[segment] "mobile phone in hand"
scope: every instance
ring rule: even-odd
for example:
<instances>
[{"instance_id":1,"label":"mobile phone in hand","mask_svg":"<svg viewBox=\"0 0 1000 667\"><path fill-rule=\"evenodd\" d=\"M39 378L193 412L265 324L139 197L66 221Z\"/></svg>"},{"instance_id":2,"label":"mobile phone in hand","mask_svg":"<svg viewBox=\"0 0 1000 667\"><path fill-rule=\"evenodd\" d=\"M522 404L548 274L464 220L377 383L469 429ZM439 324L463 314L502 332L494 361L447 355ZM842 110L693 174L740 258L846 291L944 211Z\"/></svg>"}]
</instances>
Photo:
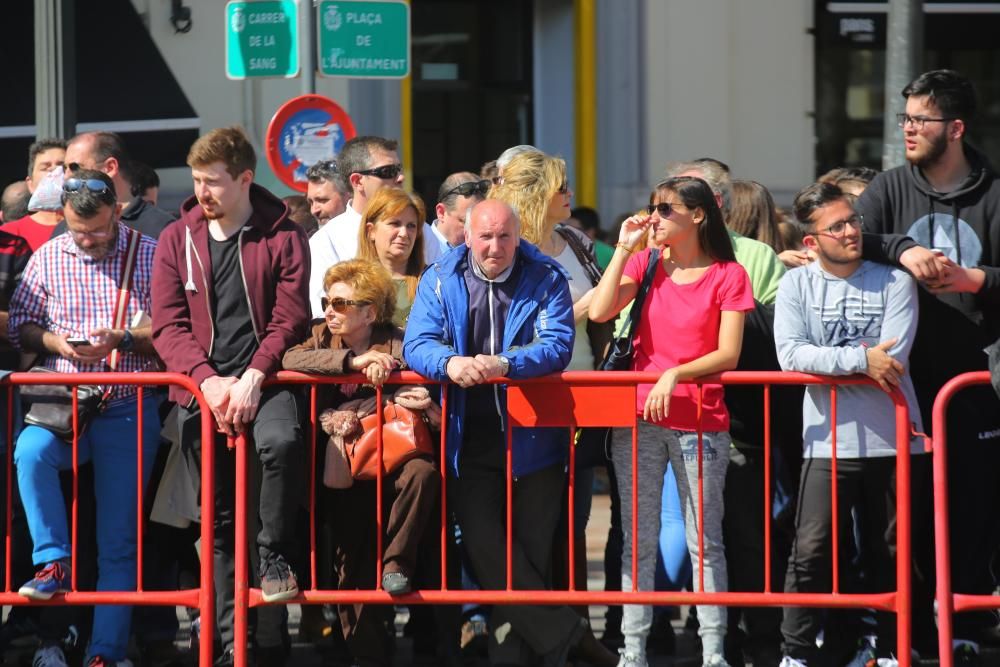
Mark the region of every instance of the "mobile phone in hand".
<instances>
[{"instance_id":1,"label":"mobile phone in hand","mask_svg":"<svg viewBox=\"0 0 1000 667\"><path fill-rule=\"evenodd\" d=\"M91 345L91 341L87 338L83 337L69 337L67 340L68 344L75 347L86 345Z\"/></svg>"}]
</instances>

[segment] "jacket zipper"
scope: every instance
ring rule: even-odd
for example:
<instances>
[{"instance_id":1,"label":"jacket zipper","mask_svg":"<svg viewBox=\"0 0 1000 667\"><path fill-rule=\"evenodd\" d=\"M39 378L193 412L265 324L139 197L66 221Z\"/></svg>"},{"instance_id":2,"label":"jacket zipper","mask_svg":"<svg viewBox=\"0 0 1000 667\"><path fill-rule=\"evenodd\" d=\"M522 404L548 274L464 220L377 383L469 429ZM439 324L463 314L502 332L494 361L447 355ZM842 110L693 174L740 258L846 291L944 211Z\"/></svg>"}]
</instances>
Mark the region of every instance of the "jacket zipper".
<instances>
[{"instance_id":1,"label":"jacket zipper","mask_svg":"<svg viewBox=\"0 0 1000 667\"><path fill-rule=\"evenodd\" d=\"M253 305L251 301L246 279L242 254L242 249L243 245L242 241L243 235L248 227L242 227L239 233L238 240L239 251L238 254L240 267L241 277L247 301L251 322L258 345L261 341L261 336L254 315Z\"/></svg>"}]
</instances>

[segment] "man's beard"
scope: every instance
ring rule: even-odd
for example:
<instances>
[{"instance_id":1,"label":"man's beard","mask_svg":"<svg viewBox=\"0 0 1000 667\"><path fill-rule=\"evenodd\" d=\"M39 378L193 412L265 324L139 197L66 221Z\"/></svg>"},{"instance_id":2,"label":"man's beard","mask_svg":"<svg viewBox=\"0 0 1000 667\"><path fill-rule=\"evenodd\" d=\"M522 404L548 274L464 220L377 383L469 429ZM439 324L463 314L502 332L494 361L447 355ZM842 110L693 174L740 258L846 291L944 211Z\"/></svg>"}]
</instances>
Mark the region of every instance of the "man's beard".
<instances>
[{"instance_id":1,"label":"man's beard","mask_svg":"<svg viewBox=\"0 0 1000 667\"><path fill-rule=\"evenodd\" d=\"M94 260L101 260L112 254L117 242L117 238L116 237L89 248L83 248L78 245L79 251Z\"/></svg>"},{"instance_id":2,"label":"man's beard","mask_svg":"<svg viewBox=\"0 0 1000 667\"><path fill-rule=\"evenodd\" d=\"M937 162L946 150L948 145L947 138L943 132L932 140L929 145L925 154L910 161L923 170Z\"/></svg>"}]
</instances>

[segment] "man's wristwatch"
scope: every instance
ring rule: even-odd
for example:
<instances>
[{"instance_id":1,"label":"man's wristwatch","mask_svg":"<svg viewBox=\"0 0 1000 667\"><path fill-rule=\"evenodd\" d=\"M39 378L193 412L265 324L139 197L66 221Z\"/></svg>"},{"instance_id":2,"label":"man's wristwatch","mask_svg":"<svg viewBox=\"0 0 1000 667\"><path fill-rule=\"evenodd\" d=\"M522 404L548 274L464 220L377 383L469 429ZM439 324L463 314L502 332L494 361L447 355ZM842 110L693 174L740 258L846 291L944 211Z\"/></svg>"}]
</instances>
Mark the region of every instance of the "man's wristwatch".
<instances>
[{"instance_id":1,"label":"man's wristwatch","mask_svg":"<svg viewBox=\"0 0 1000 667\"><path fill-rule=\"evenodd\" d=\"M119 351L129 351L133 348L134 344L134 338L130 330L126 328L122 331L124 331L123 337L116 347Z\"/></svg>"},{"instance_id":2,"label":"man's wristwatch","mask_svg":"<svg viewBox=\"0 0 1000 667\"><path fill-rule=\"evenodd\" d=\"M507 376L509 372L510 368L510 361L506 357L498 355L498 361L501 371L501 376Z\"/></svg>"}]
</instances>

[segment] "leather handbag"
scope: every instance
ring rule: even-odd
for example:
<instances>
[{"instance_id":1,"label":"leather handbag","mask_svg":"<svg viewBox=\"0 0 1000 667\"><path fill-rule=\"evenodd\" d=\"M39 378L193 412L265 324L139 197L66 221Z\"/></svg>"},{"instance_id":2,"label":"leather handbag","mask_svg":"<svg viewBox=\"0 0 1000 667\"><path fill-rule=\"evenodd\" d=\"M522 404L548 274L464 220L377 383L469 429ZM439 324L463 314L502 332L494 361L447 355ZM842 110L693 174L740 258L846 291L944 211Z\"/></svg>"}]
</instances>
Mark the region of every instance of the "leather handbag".
<instances>
[{"instance_id":1,"label":"leather handbag","mask_svg":"<svg viewBox=\"0 0 1000 667\"><path fill-rule=\"evenodd\" d=\"M391 403L382 408L384 422L382 432L383 458L383 474L387 475L397 471L406 461L419 456L433 456L434 452L428 427L420 414L397 404ZM352 476L357 480L369 480L376 479L378 462L377 457L377 437L378 415L373 414L361 419L363 434L354 440L345 440L344 449L350 464Z\"/></svg>"},{"instance_id":2,"label":"leather handbag","mask_svg":"<svg viewBox=\"0 0 1000 667\"><path fill-rule=\"evenodd\" d=\"M73 436L73 387L69 385L22 385L19 392L24 406L24 423L45 428L61 439L71 443ZM134 275L135 261L141 235L133 230L129 230L128 245L116 294L111 327L117 329L125 327L132 280ZM82 435L92 419L102 412L112 389L89 385L76 386L77 396L77 418L78 434ZM107 360L110 370L114 371L118 366L119 350L112 350ZM29 369L30 373L56 373L51 369L39 366Z\"/></svg>"},{"instance_id":3,"label":"leather handbag","mask_svg":"<svg viewBox=\"0 0 1000 667\"><path fill-rule=\"evenodd\" d=\"M651 250L648 264L626 320L622 335L613 339L604 360L597 369L601 371L631 371L634 354L633 336L641 320L641 314L646 297L650 289L660 257L659 249ZM587 427L577 431L576 448L576 468L598 466L610 458L608 447L611 431L610 427Z\"/></svg>"}]
</instances>

